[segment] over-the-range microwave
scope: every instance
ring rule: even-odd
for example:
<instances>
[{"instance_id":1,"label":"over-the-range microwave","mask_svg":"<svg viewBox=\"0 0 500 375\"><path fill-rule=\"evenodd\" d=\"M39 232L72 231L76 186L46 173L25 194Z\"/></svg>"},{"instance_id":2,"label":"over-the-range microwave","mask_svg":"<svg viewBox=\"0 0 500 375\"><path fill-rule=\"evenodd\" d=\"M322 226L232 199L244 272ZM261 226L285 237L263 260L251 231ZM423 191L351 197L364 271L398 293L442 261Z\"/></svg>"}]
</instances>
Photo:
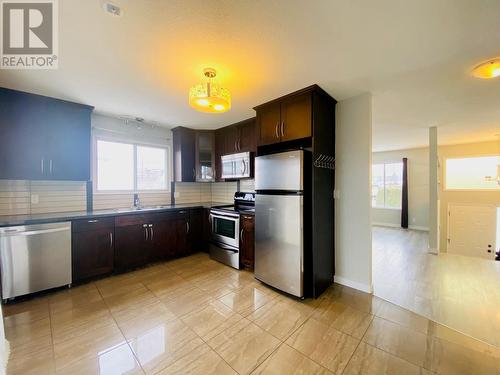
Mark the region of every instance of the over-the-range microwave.
<instances>
[{"instance_id":1,"label":"over-the-range microwave","mask_svg":"<svg viewBox=\"0 0 500 375\"><path fill-rule=\"evenodd\" d=\"M221 178L225 179L236 179L247 178L251 177L251 164L252 160L250 152L245 152L241 153L233 154L221 156L222 172Z\"/></svg>"}]
</instances>

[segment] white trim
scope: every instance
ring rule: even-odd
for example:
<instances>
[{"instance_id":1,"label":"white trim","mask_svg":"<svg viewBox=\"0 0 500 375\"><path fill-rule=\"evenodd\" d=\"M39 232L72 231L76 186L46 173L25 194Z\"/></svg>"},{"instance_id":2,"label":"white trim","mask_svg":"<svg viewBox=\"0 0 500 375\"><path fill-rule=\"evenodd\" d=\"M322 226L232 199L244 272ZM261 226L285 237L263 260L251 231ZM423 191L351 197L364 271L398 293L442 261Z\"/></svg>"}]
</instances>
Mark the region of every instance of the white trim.
<instances>
[{"instance_id":1,"label":"white trim","mask_svg":"<svg viewBox=\"0 0 500 375\"><path fill-rule=\"evenodd\" d=\"M429 247L428 250L429 253L436 255L438 255L439 251L438 249L432 248Z\"/></svg>"},{"instance_id":2,"label":"white trim","mask_svg":"<svg viewBox=\"0 0 500 375\"><path fill-rule=\"evenodd\" d=\"M373 293L373 285L371 284L360 283L360 282L350 280L341 276L334 275L334 282L349 287L371 294Z\"/></svg>"},{"instance_id":3,"label":"white trim","mask_svg":"<svg viewBox=\"0 0 500 375\"><path fill-rule=\"evenodd\" d=\"M372 226L378 226L396 228L400 228L401 230L401 226L399 224L389 223L378 222L374 222L373 221ZM425 231L429 231L429 229L428 227L411 225L407 228L411 230Z\"/></svg>"}]
</instances>

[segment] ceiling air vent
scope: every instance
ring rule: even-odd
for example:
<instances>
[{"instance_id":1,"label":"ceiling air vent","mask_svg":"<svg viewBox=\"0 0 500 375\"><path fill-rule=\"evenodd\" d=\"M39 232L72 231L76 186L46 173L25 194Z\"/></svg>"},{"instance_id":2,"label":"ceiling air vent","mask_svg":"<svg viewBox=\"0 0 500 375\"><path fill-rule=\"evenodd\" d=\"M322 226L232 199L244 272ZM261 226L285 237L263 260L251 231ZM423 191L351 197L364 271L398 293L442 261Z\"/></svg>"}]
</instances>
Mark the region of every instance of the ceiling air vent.
<instances>
[{"instance_id":1,"label":"ceiling air vent","mask_svg":"<svg viewBox=\"0 0 500 375\"><path fill-rule=\"evenodd\" d=\"M122 15L122 9L117 5L111 2L107 1L106 1L102 4L105 12L112 16L117 17L123 16Z\"/></svg>"}]
</instances>

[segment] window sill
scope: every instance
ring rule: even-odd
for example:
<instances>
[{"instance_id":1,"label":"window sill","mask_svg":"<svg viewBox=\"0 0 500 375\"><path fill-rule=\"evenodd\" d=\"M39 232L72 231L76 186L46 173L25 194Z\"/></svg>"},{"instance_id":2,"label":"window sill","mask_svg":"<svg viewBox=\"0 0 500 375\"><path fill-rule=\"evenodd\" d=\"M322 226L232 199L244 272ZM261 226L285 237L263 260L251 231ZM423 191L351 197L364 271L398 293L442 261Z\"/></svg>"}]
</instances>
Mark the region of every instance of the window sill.
<instances>
[{"instance_id":1,"label":"window sill","mask_svg":"<svg viewBox=\"0 0 500 375\"><path fill-rule=\"evenodd\" d=\"M169 194L172 192L169 190L148 190L146 191L94 191L93 194L94 196L99 195L104 195L102 196L109 195L130 195L137 194L141 195L156 194Z\"/></svg>"},{"instance_id":2,"label":"window sill","mask_svg":"<svg viewBox=\"0 0 500 375\"><path fill-rule=\"evenodd\" d=\"M403 209L399 208L383 207L372 206L372 209L389 210L397 211L401 211Z\"/></svg>"}]
</instances>

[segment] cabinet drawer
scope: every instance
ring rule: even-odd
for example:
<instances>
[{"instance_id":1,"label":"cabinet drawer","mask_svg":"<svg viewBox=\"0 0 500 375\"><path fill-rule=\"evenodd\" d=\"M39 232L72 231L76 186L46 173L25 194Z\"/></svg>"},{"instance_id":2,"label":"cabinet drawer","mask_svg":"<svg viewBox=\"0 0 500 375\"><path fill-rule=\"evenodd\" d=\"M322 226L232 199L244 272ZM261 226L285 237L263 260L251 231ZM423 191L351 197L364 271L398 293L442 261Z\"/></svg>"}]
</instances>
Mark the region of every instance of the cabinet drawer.
<instances>
[{"instance_id":1,"label":"cabinet drawer","mask_svg":"<svg viewBox=\"0 0 500 375\"><path fill-rule=\"evenodd\" d=\"M132 215L127 215L119 216L115 217L115 226L117 227L133 225L149 223L151 217L147 214L136 214Z\"/></svg>"},{"instance_id":2,"label":"cabinet drawer","mask_svg":"<svg viewBox=\"0 0 500 375\"><path fill-rule=\"evenodd\" d=\"M112 231L114 227L114 217L107 217L103 218L94 218L75 220L72 223L72 232L81 232L95 230L105 230Z\"/></svg>"}]
</instances>

